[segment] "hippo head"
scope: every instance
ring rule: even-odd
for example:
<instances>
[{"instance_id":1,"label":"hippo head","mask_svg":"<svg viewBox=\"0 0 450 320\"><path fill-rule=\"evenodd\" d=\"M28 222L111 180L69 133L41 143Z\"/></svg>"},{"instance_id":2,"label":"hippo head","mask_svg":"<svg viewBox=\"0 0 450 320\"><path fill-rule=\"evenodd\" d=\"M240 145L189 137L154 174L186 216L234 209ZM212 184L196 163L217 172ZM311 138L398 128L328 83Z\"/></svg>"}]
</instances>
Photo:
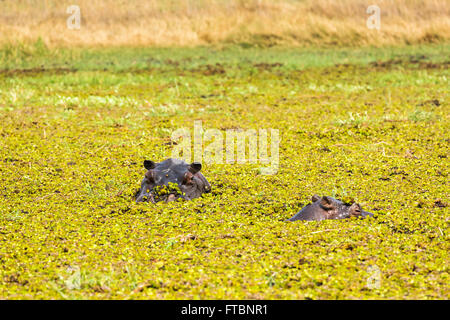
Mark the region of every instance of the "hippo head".
<instances>
[{"instance_id":1,"label":"hippo head","mask_svg":"<svg viewBox=\"0 0 450 320\"><path fill-rule=\"evenodd\" d=\"M147 171L142 181L140 190L136 194L136 202L149 201L155 203L159 201L165 201L167 202L182 198L186 200L190 200L201 196L202 194L211 192L211 186L205 178L200 172L202 167L201 163L195 162L189 164L181 160L173 159L168 159L158 163L148 160L144 160L144 166Z\"/></svg>"},{"instance_id":2,"label":"hippo head","mask_svg":"<svg viewBox=\"0 0 450 320\"><path fill-rule=\"evenodd\" d=\"M288 220L288 221L305 220L314 220L337 219L341 219L353 217L362 217L373 216L373 214L369 212L362 210L361 206L357 203L347 204L339 200L326 196L321 197L315 194L312 198L312 204L309 204Z\"/></svg>"}]
</instances>

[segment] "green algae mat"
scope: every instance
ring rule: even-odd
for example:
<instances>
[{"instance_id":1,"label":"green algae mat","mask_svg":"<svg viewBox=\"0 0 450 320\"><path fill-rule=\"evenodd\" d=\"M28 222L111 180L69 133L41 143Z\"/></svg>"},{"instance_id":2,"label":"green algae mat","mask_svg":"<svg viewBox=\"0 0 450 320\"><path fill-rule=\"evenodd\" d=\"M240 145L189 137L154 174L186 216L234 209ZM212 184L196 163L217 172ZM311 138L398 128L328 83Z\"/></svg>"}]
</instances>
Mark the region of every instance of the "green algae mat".
<instances>
[{"instance_id":1,"label":"green algae mat","mask_svg":"<svg viewBox=\"0 0 450 320\"><path fill-rule=\"evenodd\" d=\"M49 50L38 43L32 48L2 48L0 58L0 299L449 299L449 292L449 117L449 46L372 49L325 49L241 48ZM133 197L145 173L142 160L161 161L170 157L177 146L172 134L182 127L193 133L195 124L225 134L229 130L279 130L277 171L266 175L258 163L203 163L202 171L212 186L212 192L194 200L165 203L135 203ZM285 222L309 202L313 193L357 201L366 210L374 213L374 218L295 222Z\"/></svg>"}]
</instances>

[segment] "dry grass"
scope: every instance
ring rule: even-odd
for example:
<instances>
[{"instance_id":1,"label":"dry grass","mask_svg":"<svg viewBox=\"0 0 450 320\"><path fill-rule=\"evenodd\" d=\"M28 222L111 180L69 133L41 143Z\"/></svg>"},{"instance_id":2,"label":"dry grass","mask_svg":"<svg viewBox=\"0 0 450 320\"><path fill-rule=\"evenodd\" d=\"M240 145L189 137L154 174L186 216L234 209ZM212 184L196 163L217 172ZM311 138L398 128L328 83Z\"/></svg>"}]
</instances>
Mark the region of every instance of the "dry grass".
<instances>
[{"instance_id":1,"label":"dry grass","mask_svg":"<svg viewBox=\"0 0 450 320\"><path fill-rule=\"evenodd\" d=\"M37 41L40 37L48 46L186 46L228 43L249 43L267 46L276 44L299 45L345 45L349 46L370 45L380 46L440 42L448 41L450 32L450 2L446 0L377 0L376 4L381 8L381 30L371 30L367 28L366 21L369 16L365 9L375 1L353 0L306 0L302 1L286 0L177 0L148 0L144 1L136 0L121 1L113 0L5 0L0 2L0 43ZM82 21L81 30L70 30L65 26L68 15L65 8L72 4L77 4L81 7Z\"/></svg>"}]
</instances>

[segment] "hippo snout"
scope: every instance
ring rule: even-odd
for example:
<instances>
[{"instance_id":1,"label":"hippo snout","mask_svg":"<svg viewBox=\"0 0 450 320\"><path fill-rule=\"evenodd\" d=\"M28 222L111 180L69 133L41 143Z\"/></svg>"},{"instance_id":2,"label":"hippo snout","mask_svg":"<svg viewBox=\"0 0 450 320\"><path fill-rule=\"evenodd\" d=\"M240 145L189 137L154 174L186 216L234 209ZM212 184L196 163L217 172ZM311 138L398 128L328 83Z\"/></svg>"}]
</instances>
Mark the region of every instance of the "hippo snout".
<instances>
[{"instance_id":1,"label":"hippo snout","mask_svg":"<svg viewBox=\"0 0 450 320\"><path fill-rule=\"evenodd\" d=\"M137 203L142 202L149 202L156 203L156 202L152 193L144 193L137 196L136 200Z\"/></svg>"}]
</instances>

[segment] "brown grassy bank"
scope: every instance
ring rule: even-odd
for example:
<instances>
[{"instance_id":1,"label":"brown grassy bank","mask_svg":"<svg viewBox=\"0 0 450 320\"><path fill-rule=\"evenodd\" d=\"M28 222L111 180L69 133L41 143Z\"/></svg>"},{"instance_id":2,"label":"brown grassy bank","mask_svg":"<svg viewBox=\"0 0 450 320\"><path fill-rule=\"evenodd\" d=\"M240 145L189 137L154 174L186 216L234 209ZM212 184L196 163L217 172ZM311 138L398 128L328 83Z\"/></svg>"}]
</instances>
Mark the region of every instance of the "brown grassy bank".
<instances>
[{"instance_id":1,"label":"brown grassy bank","mask_svg":"<svg viewBox=\"0 0 450 320\"><path fill-rule=\"evenodd\" d=\"M302 1L286 0L228 0L180 0L176 1L150 0L141 1L137 0L122 1L110 0L5 0L0 2L0 43L37 41L40 37L48 46L186 46L231 43L247 43L267 46L276 44L291 45L343 45L348 46L371 45L377 46L443 42L449 41L450 19L450 0L381 0L375 1L381 10L381 30L367 29L366 22L368 18L367 7L375 2L362 0L306 0ZM79 5L81 9L81 30L71 30L67 28L66 21L69 15L66 11L68 6L74 4Z\"/></svg>"}]
</instances>

